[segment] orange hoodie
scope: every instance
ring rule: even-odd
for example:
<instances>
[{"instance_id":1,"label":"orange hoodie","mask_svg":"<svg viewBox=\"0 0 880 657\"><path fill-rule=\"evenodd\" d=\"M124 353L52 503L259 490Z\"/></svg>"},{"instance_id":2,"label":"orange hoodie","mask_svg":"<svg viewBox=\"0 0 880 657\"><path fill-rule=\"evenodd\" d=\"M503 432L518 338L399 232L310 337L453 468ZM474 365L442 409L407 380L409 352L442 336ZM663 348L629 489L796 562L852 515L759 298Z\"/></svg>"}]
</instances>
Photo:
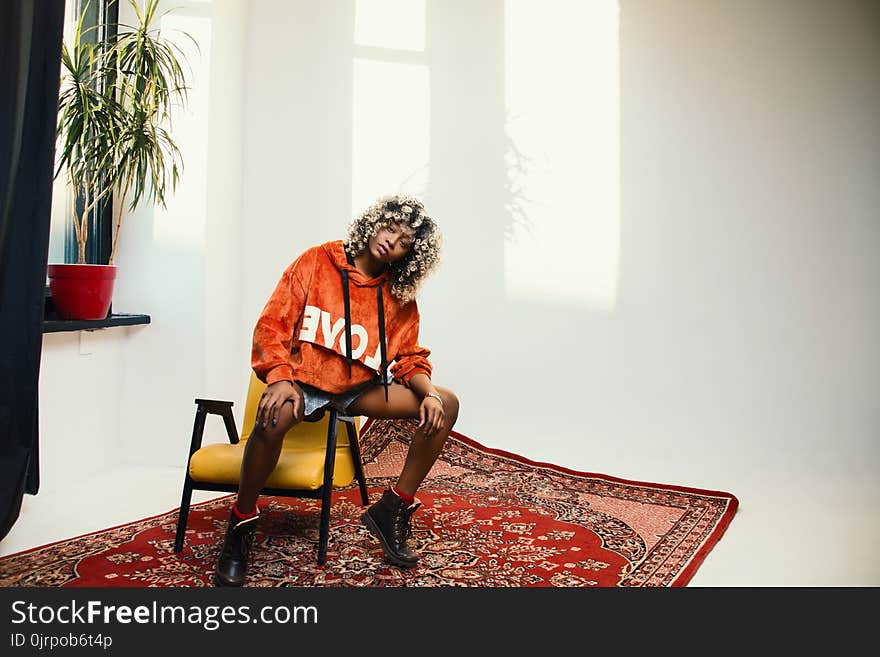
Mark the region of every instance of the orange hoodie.
<instances>
[{"instance_id":1,"label":"orange hoodie","mask_svg":"<svg viewBox=\"0 0 880 657\"><path fill-rule=\"evenodd\" d=\"M349 263L341 239L309 248L287 267L259 317L254 330L252 348L252 367L259 379L269 384L281 380L300 381L331 393L339 393L371 379L384 380L388 364L394 378L407 384L413 375L419 372L431 375L430 351L418 345L420 315L415 300L403 305L392 295L387 272L372 279Z\"/></svg>"}]
</instances>

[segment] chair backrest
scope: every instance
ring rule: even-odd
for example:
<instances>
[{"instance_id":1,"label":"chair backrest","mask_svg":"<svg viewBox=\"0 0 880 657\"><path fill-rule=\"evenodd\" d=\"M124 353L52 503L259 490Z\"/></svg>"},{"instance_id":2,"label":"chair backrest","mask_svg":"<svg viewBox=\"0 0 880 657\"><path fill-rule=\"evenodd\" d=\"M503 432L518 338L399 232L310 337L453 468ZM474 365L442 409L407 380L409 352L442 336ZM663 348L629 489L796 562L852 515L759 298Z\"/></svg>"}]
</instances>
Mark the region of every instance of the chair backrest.
<instances>
[{"instance_id":1,"label":"chair backrest","mask_svg":"<svg viewBox=\"0 0 880 657\"><path fill-rule=\"evenodd\" d=\"M326 445L329 419L329 413L325 413L322 419L316 422L301 422L293 426L285 437L285 441L295 439L299 444L312 443L316 446ZM251 371L241 434L241 440L246 440L251 434L256 418L258 405L263 392L267 386ZM347 450L349 444L348 436L343 423L339 421L337 435L337 449L344 446ZM360 429L360 418L356 416L355 421L356 426Z\"/></svg>"}]
</instances>

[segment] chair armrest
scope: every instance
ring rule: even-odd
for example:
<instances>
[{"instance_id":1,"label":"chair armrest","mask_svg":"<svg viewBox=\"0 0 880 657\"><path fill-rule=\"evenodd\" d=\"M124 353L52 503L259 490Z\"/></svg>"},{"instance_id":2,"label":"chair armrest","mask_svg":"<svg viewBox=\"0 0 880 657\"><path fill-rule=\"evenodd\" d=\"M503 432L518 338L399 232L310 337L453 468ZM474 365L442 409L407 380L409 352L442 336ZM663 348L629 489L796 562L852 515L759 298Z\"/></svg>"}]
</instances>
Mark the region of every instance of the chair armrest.
<instances>
[{"instance_id":1,"label":"chair armrest","mask_svg":"<svg viewBox=\"0 0 880 657\"><path fill-rule=\"evenodd\" d=\"M233 403L232 401L228 401L205 399L196 398L195 403L199 406L204 406L208 413L222 415L226 412L231 410Z\"/></svg>"},{"instance_id":2,"label":"chair armrest","mask_svg":"<svg viewBox=\"0 0 880 657\"><path fill-rule=\"evenodd\" d=\"M196 398L195 402L197 406L190 449L190 457L201 447L206 417L210 414L218 415L222 417L230 443L236 445L239 441L239 437L232 412L233 402L216 400L200 399Z\"/></svg>"}]
</instances>

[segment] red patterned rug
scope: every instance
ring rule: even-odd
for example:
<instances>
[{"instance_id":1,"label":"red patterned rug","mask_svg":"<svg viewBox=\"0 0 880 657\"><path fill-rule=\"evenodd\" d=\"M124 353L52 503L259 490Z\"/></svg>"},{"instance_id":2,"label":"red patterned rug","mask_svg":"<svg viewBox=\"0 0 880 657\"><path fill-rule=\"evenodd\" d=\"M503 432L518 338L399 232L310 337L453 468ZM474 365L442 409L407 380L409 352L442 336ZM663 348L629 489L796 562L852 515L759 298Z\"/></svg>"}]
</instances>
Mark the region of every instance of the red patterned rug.
<instances>
[{"instance_id":1,"label":"red patterned rug","mask_svg":"<svg viewBox=\"0 0 880 657\"><path fill-rule=\"evenodd\" d=\"M739 503L730 493L624 480L609 476L575 471L486 447L454 431L418 495L424 506L414 515L411 545L422 555L418 566L405 571L384 563L378 541L358 522L362 508L356 484L334 493L327 561L322 567L316 564L319 501L276 497L261 497L261 515L247 586L262 587L295 586L423 587L440 586L502 587L664 587L685 586L729 525ZM212 586L212 572L229 514L230 496L192 506L183 552L172 552L178 510L0 558L0 586L55 587L121 587ZM414 421L367 421L362 432L362 453L372 501L376 499L401 468Z\"/></svg>"}]
</instances>

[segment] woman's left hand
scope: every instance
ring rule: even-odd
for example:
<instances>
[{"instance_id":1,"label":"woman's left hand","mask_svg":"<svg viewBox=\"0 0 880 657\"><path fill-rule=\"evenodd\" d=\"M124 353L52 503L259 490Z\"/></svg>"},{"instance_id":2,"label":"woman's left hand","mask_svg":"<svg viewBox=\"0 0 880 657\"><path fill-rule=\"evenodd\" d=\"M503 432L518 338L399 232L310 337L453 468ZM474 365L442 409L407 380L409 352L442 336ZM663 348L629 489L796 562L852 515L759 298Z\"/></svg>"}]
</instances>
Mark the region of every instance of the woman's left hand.
<instances>
[{"instance_id":1,"label":"woman's left hand","mask_svg":"<svg viewBox=\"0 0 880 657\"><path fill-rule=\"evenodd\" d=\"M422 401L420 407L420 422L416 430L424 430L425 434L425 439L432 437L442 426L444 414L443 405L439 400L434 397L426 396Z\"/></svg>"}]
</instances>

